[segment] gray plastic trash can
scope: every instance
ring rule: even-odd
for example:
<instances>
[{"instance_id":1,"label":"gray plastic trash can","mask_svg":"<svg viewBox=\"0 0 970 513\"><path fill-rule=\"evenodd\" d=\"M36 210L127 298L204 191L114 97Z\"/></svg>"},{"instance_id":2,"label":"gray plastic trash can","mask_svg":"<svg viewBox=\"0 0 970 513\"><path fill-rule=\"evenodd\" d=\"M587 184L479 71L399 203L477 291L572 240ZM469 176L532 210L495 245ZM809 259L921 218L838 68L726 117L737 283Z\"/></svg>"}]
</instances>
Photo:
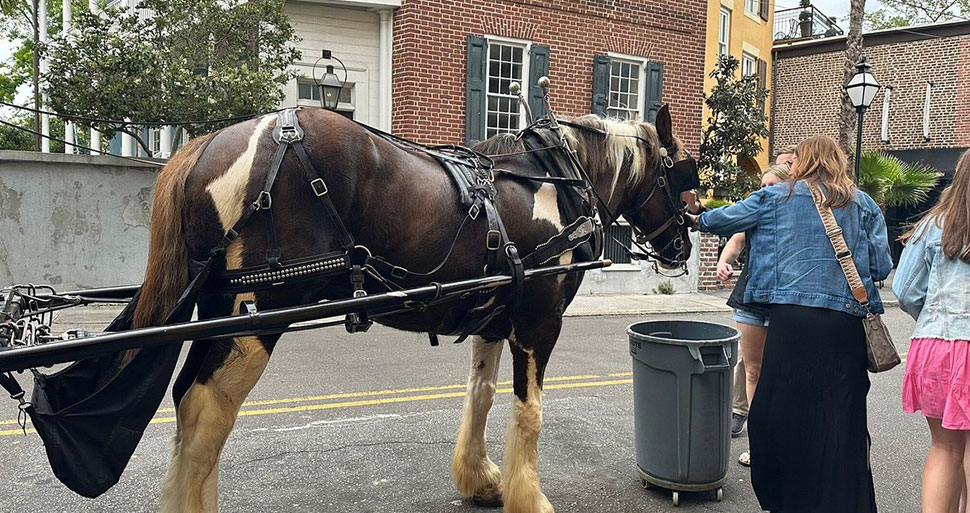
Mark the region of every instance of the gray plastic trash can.
<instances>
[{"instance_id":1,"label":"gray plastic trash can","mask_svg":"<svg viewBox=\"0 0 970 513\"><path fill-rule=\"evenodd\" d=\"M730 429L734 366L737 362L737 347L740 334L735 328L715 323L696 321L649 321L632 324L628 329L633 368L635 435L637 466L644 488L654 485L673 490L673 505L679 505L679 491L715 491L718 501L723 497L722 486L726 480L730 446Z\"/></svg>"}]
</instances>

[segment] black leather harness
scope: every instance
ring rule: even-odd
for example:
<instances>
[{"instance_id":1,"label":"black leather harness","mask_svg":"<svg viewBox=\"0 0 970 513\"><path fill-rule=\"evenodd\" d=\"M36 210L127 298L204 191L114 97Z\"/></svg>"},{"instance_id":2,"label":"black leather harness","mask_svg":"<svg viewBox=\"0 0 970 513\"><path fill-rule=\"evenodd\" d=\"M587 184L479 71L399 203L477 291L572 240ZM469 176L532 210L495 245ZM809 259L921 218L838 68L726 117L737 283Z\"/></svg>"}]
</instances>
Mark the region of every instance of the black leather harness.
<instances>
[{"instance_id":1,"label":"black leather harness","mask_svg":"<svg viewBox=\"0 0 970 513\"><path fill-rule=\"evenodd\" d=\"M456 186L461 203L466 212L455 241L466 224L483 218L486 225L484 275L507 273L513 277L513 284L501 292L491 291L477 293L474 304L455 328L445 335L458 335L458 343L471 334L480 332L503 314L507 304L517 304L521 297L525 269L538 267L569 251L574 251L574 261L589 261L599 256L603 246L603 228L597 213L597 197L590 180L555 119L551 117L535 123L519 133L526 151L543 172L542 176L521 175L495 168L491 158L466 148L453 146L426 147L360 124L375 135L410 150L418 150L435 158ZM204 262L192 261L194 292L233 293L264 290L300 281L348 274L356 298L365 295L365 276L369 276L389 289L400 288L399 282L411 277L428 277L442 267L452 253L450 249L442 262L430 272L417 273L392 263L356 243L342 221L331 199L326 182L315 170L302 144L304 133L298 122L295 108L279 111L273 138L279 145L260 192ZM290 150L296 153L305 180L327 215L339 250L300 260L287 260L280 250L274 224L272 191L285 155ZM509 237L495 202L497 192L494 183L495 173L556 185L561 218L568 224L523 259ZM257 212L264 218L266 241L266 265L229 270L213 271L213 260L220 257ZM367 330L371 324L365 313L349 314L344 325L351 332ZM659 177L644 204L659 187L670 198L669 186ZM437 335L430 335L432 345L437 345ZM654 233L665 230L669 222Z\"/></svg>"}]
</instances>

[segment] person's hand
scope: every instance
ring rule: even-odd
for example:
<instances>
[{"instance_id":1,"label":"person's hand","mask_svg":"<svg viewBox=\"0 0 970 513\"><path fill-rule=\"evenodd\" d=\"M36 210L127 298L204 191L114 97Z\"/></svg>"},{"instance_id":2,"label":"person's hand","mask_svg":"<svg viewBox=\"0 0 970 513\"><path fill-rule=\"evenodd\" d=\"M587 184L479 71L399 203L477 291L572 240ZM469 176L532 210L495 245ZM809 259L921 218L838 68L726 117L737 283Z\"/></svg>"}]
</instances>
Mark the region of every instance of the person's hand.
<instances>
[{"instance_id":1,"label":"person's hand","mask_svg":"<svg viewBox=\"0 0 970 513\"><path fill-rule=\"evenodd\" d=\"M703 207L698 198L696 190L689 190L681 193L681 199L687 206L689 212L695 214L702 212Z\"/></svg>"},{"instance_id":2,"label":"person's hand","mask_svg":"<svg viewBox=\"0 0 970 513\"><path fill-rule=\"evenodd\" d=\"M683 214L687 225L692 231L698 231L699 227L699 215L695 215L688 212Z\"/></svg>"},{"instance_id":3,"label":"person's hand","mask_svg":"<svg viewBox=\"0 0 970 513\"><path fill-rule=\"evenodd\" d=\"M730 263L722 262L718 262L716 269L717 278L723 282L728 282L733 276L734 272L733 267Z\"/></svg>"}]
</instances>

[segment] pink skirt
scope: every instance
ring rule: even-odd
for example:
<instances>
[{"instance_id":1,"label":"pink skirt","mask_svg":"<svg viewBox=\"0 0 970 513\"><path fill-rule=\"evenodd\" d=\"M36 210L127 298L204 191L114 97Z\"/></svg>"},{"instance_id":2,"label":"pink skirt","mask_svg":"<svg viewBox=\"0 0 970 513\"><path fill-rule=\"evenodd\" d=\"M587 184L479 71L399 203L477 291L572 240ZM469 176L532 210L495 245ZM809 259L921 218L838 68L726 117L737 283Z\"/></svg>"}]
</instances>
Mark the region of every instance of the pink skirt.
<instances>
[{"instance_id":1,"label":"pink skirt","mask_svg":"<svg viewBox=\"0 0 970 513\"><path fill-rule=\"evenodd\" d=\"M902 394L903 408L906 413L922 412L925 417L941 419L943 428L953 430L970 430L970 341L964 340L949 341L935 338L914 338L911 343L907 357Z\"/></svg>"}]
</instances>

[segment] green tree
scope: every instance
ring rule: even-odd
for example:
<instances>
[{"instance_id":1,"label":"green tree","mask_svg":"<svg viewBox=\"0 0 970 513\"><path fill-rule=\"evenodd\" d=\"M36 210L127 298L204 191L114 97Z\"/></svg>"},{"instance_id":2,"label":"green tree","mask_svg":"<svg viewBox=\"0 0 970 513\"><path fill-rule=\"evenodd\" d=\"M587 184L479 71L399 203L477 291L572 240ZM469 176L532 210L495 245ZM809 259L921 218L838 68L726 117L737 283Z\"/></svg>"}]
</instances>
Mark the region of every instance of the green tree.
<instances>
[{"instance_id":1,"label":"green tree","mask_svg":"<svg viewBox=\"0 0 970 513\"><path fill-rule=\"evenodd\" d=\"M43 76L51 108L59 113L108 120L132 119L137 121L165 123L184 128L192 135L207 132L220 127L212 124L193 124L188 121L248 116L273 109L283 98L282 86L296 75L286 68L301 56L294 46L296 34L283 8L284 0L142 0L137 8L149 10L154 14L145 20L132 10L109 10L107 14L77 13L72 23L74 30L55 36L43 49L50 63L50 71ZM84 125L108 133L121 130L138 138L138 126L80 121Z\"/></svg>"},{"instance_id":2,"label":"green tree","mask_svg":"<svg viewBox=\"0 0 970 513\"><path fill-rule=\"evenodd\" d=\"M860 167L859 188L868 194L884 209L888 207L904 207L917 205L926 199L929 191L936 186L941 176L940 172L931 167L920 164L911 164L903 162L899 158L876 151L871 150L863 152Z\"/></svg>"},{"instance_id":3,"label":"green tree","mask_svg":"<svg viewBox=\"0 0 970 513\"><path fill-rule=\"evenodd\" d=\"M881 0L881 8L869 11L865 15L866 21L873 30L883 29L913 25L937 23L954 20L965 19L965 13L970 14L970 0Z\"/></svg>"},{"instance_id":4,"label":"green tree","mask_svg":"<svg viewBox=\"0 0 970 513\"><path fill-rule=\"evenodd\" d=\"M755 158L762 150L760 139L768 136L767 121L764 108L768 91L758 86L758 78L753 75L738 77L739 62L737 58L728 55L720 58L716 68L709 75L717 81L710 93L703 96L710 113L703 133L699 156L702 184L706 188L712 188L729 200L738 200L756 186L756 177L749 176L737 163L738 157Z\"/></svg>"}]
</instances>

